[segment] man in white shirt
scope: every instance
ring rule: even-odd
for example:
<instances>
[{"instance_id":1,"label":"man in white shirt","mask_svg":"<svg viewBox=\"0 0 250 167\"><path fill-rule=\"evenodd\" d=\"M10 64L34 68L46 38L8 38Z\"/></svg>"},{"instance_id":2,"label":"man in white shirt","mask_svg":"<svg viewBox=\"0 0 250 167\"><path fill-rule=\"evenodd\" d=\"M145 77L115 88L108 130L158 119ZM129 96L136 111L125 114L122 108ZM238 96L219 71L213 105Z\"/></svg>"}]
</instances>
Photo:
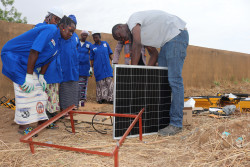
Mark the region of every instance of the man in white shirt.
<instances>
[{"instance_id":1,"label":"man in white shirt","mask_svg":"<svg viewBox=\"0 0 250 167\"><path fill-rule=\"evenodd\" d=\"M184 103L184 89L182 75L182 70L184 62L186 56L186 52L189 40L189 36L187 31L185 27L186 23L178 17L159 10L151 10L145 11L137 12L131 15L127 23L128 24L118 24L114 26L112 30L112 34L115 40L122 41L130 40L132 42L132 46L131 65L136 65L138 62L140 57L141 47L143 44L147 49L151 56L149 60L148 65L155 65L158 58L158 65L161 66L168 67L168 78L172 91L172 99L170 111L170 124L163 129L159 130L158 134L164 136L170 135L174 135L182 130L183 109ZM159 55L156 48L161 48Z\"/></svg>"}]
</instances>

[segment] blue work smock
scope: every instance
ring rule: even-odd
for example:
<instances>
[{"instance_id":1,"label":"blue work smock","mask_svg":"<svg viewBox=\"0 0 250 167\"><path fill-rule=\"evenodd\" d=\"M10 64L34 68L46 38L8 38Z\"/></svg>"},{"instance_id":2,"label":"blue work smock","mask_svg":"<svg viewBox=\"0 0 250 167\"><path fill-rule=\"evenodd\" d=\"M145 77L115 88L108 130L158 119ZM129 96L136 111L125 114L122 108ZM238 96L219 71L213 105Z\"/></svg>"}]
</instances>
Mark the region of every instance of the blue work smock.
<instances>
[{"instance_id":1,"label":"blue work smock","mask_svg":"<svg viewBox=\"0 0 250 167\"><path fill-rule=\"evenodd\" d=\"M46 25L48 24L44 21L45 22L36 24L34 28L40 27L41 26Z\"/></svg>"},{"instance_id":2,"label":"blue work smock","mask_svg":"<svg viewBox=\"0 0 250 167\"><path fill-rule=\"evenodd\" d=\"M58 41L59 37L61 37L60 33L60 29L59 29L54 25L44 25L30 30L12 39L5 44L2 49L1 54L2 63L3 63L2 73L12 80L14 82L21 85L25 82L25 76L26 78L28 60L31 48L32 49L39 52L38 58L35 64L35 69L43 66L53 60L57 54L58 50Z\"/></svg>"},{"instance_id":3,"label":"blue work smock","mask_svg":"<svg viewBox=\"0 0 250 167\"><path fill-rule=\"evenodd\" d=\"M60 44L59 44L61 49L60 56L59 54L61 65L62 73L63 77L63 81L62 82L74 81L78 81L79 79L79 58L77 48L79 43L79 39L76 33L73 33L72 37L70 39L66 40L62 39L61 41L60 39Z\"/></svg>"},{"instance_id":4,"label":"blue work smock","mask_svg":"<svg viewBox=\"0 0 250 167\"><path fill-rule=\"evenodd\" d=\"M90 76L89 72L90 68L90 54L93 54L93 50L92 52L93 47L92 43L88 42L90 41L85 41L85 42L81 47L81 43L80 41L78 46L79 60L79 76Z\"/></svg>"},{"instance_id":5,"label":"blue work smock","mask_svg":"<svg viewBox=\"0 0 250 167\"><path fill-rule=\"evenodd\" d=\"M113 77L113 70L110 64L109 54L113 54L113 53L109 45L106 41L101 41L101 44L93 44L93 48L94 54L92 54L90 59L93 60L94 68L94 74L97 82L105 78L109 77Z\"/></svg>"},{"instance_id":6,"label":"blue work smock","mask_svg":"<svg viewBox=\"0 0 250 167\"><path fill-rule=\"evenodd\" d=\"M58 56L50 62L50 64L47 69L45 73L44 77L47 83L48 84L57 83L61 83L63 79L61 66L60 61L60 57ZM41 27L39 26L47 25L47 23L45 22L41 23L36 24L34 28ZM58 55L61 55L59 54L60 50L60 42L62 39L63 38L59 37L58 46L59 46L58 51ZM36 71L35 69L36 73L38 73L37 69Z\"/></svg>"},{"instance_id":7,"label":"blue work smock","mask_svg":"<svg viewBox=\"0 0 250 167\"><path fill-rule=\"evenodd\" d=\"M58 56L52 61L50 63L45 73L44 77L47 83L48 84L57 83L61 83L63 81L63 77L62 72L60 60L60 47L59 49ZM60 44L60 41L59 42Z\"/></svg>"}]
</instances>

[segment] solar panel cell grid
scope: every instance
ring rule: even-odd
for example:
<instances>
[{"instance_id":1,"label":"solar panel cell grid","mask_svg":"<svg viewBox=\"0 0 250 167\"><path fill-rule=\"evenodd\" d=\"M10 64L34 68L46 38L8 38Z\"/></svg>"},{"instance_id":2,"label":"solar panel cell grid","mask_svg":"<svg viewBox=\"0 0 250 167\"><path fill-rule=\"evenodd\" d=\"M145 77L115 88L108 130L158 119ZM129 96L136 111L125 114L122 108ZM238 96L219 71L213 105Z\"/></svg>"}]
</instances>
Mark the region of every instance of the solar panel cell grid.
<instances>
[{"instance_id":1,"label":"solar panel cell grid","mask_svg":"<svg viewBox=\"0 0 250 167\"><path fill-rule=\"evenodd\" d=\"M142 116L143 134L148 134L156 132L160 129L167 126L169 123L169 113L171 101L171 90L169 86L167 72L167 68L157 67L141 66L137 66L117 65L115 67L115 71L114 78L115 76L114 105L114 113L129 114L138 114L141 109L146 108ZM122 118L116 117L114 120L114 139L121 137L132 122L134 120L130 118ZM139 133L138 122L135 127L131 130L130 136L138 135Z\"/></svg>"}]
</instances>

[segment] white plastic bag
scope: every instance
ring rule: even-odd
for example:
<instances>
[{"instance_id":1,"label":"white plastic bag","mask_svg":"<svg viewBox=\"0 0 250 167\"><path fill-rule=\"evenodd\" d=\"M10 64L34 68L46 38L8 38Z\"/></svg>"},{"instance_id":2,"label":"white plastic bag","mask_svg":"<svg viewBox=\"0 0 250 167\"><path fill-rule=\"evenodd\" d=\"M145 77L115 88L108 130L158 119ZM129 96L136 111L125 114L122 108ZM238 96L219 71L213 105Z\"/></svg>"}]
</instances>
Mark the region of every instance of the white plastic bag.
<instances>
[{"instance_id":1,"label":"white plastic bag","mask_svg":"<svg viewBox=\"0 0 250 167\"><path fill-rule=\"evenodd\" d=\"M188 101L184 102L184 107L190 107L194 108L195 106L195 100L192 98L191 97Z\"/></svg>"}]
</instances>

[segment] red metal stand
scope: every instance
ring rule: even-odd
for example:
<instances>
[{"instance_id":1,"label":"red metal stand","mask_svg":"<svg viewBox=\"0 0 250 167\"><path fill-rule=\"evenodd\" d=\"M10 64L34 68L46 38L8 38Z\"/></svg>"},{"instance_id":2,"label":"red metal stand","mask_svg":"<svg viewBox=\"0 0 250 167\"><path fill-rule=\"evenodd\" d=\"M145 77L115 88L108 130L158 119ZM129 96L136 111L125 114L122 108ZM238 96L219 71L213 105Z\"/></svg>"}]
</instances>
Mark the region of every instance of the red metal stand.
<instances>
[{"instance_id":1,"label":"red metal stand","mask_svg":"<svg viewBox=\"0 0 250 167\"><path fill-rule=\"evenodd\" d=\"M72 128L72 132L75 133L75 128L74 124L73 115L74 113L83 114L88 114L93 115L97 114L97 113L93 112L87 112L75 111L71 110L76 106L72 105L54 117L47 121L42 124L26 135L20 138L20 142L28 143L30 147L30 149L33 155L35 152L34 145L37 145L51 147L72 151L94 154L105 156L109 156L114 157L114 167L118 167L119 163L118 157L119 149L122 145L127 136L135 125L138 120L139 122L139 139L142 140L142 113L144 112L144 108L140 111L138 115L124 114L104 113L98 113L98 116L99 115L109 116L120 117L135 118L134 120L128 128L117 144L115 148L112 153L111 153L96 151L89 150L77 148L64 146L39 142L36 142L32 141L32 136L33 136L38 133L49 125L68 113L70 114L71 124Z\"/></svg>"}]
</instances>

